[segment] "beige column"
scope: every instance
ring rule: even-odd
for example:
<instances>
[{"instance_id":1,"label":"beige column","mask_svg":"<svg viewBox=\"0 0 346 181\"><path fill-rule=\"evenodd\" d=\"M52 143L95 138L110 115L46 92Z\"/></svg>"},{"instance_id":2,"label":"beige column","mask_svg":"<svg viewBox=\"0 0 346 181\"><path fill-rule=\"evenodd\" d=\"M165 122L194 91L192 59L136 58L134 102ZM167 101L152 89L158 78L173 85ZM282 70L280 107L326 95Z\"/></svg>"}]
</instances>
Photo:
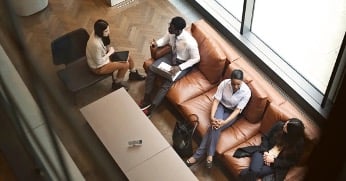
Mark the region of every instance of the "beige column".
<instances>
[{"instance_id":1,"label":"beige column","mask_svg":"<svg viewBox=\"0 0 346 181\"><path fill-rule=\"evenodd\" d=\"M22 16L28 16L36 13L44 9L48 4L48 0L12 0L13 7L17 15Z\"/></svg>"}]
</instances>

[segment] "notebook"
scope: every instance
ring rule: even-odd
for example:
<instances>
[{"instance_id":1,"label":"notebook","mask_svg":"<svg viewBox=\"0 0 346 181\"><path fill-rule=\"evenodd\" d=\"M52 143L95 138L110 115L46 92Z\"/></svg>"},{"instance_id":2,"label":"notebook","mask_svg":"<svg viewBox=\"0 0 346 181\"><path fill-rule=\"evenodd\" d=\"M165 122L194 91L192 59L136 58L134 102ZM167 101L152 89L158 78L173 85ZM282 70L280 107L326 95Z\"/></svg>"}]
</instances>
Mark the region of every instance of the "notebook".
<instances>
[{"instance_id":1,"label":"notebook","mask_svg":"<svg viewBox=\"0 0 346 181\"><path fill-rule=\"evenodd\" d=\"M119 52L113 52L115 53L111 54L110 59L112 62L127 62L129 54L129 51L121 51Z\"/></svg>"},{"instance_id":2,"label":"notebook","mask_svg":"<svg viewBox=\"0 0 346 181\"><path fill-rule=\"evenodd\" d=\"M177 72L173 77L169 72L170 71L172 66L164 62L162 62L157 66L158 67L154 66L153 65L151 70L163 77L169 80L174 81L175 81L176 78L180 75L181 71Z\"/></svg>"}]
</instances>

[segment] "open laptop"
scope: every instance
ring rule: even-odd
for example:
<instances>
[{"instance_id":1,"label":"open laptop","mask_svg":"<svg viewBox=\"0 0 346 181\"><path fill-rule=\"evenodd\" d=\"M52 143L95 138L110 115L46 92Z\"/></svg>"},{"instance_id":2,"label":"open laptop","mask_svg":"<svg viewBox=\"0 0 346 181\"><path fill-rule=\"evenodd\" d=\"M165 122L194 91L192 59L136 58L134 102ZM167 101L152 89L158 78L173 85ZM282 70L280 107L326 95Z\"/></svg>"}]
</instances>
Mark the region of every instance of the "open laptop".
<instances>
[{"instance_id":1,"label":"open laptop","mask_svg":"<svg viewBox=\"0 0 346 181\"><path fill-rule=\"evenodd\" d=\"M110 59L112 62L127 62L129 54L129 51L120 51L118 52L113 52L115 53L111 54Z\"/></svg>"},{"instance_id":2,"label":"open laptop","mask_svg":"<svg viewBox=\"0 0 346 181\"><path fill-rule=\"evenodd\" d=\"M173 77L169 72L170 71L172 66L164 62L162 62L157 66L152 66L151 70L156 73L165 78L172 81L176 81L175 80L178 76L179 74L180 76L181 71L177 72Z\"/></svg>"}]
</instances>

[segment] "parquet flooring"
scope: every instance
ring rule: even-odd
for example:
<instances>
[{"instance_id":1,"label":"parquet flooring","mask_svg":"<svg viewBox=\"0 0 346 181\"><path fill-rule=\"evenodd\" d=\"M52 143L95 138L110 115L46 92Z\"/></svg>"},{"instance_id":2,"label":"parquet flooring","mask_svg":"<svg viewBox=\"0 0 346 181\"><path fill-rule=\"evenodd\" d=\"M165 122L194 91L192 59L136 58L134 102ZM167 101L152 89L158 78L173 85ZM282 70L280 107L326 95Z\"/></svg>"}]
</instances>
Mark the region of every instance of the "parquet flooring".
<instances>
[{"instance_id":1,"label":"parquet flooring","mask_svg":"<svg viewBox=\"0 0 346 181\"><path fill-rule=\"evenodd\" d=\"M28 50L31 52L35 66L40 71L40 75L44 76L47 81L48 86L57 91L67 102L66 107L72 115L73 120L66 120L65 117L59 115L61 107L51 105L51 110L56 117L51 121L55 131L82 173L86 180L126 180L115 163L92 131L79 112L79 108L109 93L111 80L105 80L87 89L80 92L76 95L72 95L64 89L63 85L57 77L55 71L62 67L53 65L51 55L50 44L53 40L65 33L81 27L86 28L90 34L95 21L100 18L107 20L110 24L111 38L111 44L118 50L130 50L131 55L135 62L137 68L143 73L142 62L150 56L149 47L149 43L152 39L161 37L167 30L170 19L175 16L181 16L185 18L189 24L196 20L188 14L182 13L179 8L187 8L181 5L185 1L173 0L135 0L125 6L118 8L114 6L110 7L106 4L106 0L49 0L49 6L42 11L27 17L20 17L19 21ZM165 102L160 106L151 119L154 124L160 131L167 140L171 143L171 134L177 117L170 110L169 104ZM223 169L222 164L216 163L214 168L207 172L203 169L204 165L197 166L191 169L200 180L229 180L228 172ZM137 101L143 96L144 82L131 82L129 93ZM73 96L78 101L75 105Z\"/></svg>"}]
</instances>

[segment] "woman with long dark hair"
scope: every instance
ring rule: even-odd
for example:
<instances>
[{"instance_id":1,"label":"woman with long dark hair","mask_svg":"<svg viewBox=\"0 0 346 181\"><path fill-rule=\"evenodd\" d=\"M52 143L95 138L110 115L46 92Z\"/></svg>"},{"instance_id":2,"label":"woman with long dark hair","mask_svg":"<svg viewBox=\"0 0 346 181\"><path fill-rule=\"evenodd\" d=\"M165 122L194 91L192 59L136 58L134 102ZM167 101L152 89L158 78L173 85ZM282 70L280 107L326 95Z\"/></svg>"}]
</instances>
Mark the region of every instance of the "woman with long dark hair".
<instances>
[{"instance_id":1,"label":"woman with long dark hair","mask_svg":"<svg viewBox=\"0 0 346 181\"><path fill-rule=\"evenodd\" d=\"M290 167L291 167L297 163L301 157L303 153L304 143L304 125L301 120L296 118L292 118L285 121L280 121L275 124L268 133L263 135L261 144L258 146L252 146L241 148L239 149L244 150L250 153L251 159L250 166L240 172L240 176L241 180L245 180L249 181L253 180L255 181L259 178L263 178L263 177L268 175L273 174L275 181L280 181L284 179Z\"/></svg>"},{"instance_id":2,"label":"woman with long dark hair","mask_svg":"<svg viewBox=\"0 0 346 181\"><path fill-rule=\"evenodd\" d=\"M117 75L115 81L112 86L113 90L117 89L124 86L122 82L127 71L130 69L129 80L143 80L146 78L144 75L140 75L134 67L134 63L131 57L128 54L125 58L125 60L120 60L112 57L121 57L120 52L115 52L114 48L110 44L110 35L109 37L110 31L109 24L105 20L99 19L94 24L94 30L90 36L87 44L86 51L87 60L88 64L92 71L96 74L108 74L118 70Z\"/></svg>"}]
</instances>

